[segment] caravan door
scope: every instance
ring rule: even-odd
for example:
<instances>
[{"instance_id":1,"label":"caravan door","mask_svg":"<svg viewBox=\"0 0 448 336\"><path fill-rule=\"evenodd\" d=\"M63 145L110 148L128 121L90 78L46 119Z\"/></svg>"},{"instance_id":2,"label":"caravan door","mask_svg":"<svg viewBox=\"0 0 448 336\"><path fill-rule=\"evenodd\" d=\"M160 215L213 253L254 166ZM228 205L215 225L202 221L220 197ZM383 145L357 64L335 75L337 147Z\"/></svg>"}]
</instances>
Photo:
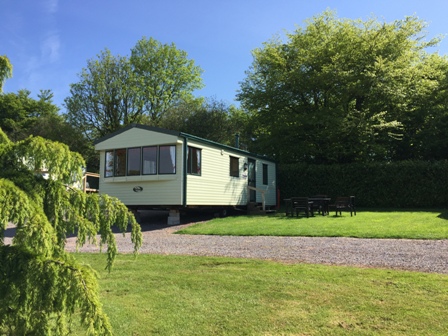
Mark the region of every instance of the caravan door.
<instances>
[{"instance_id":1,"label":"caravan door","mask_svg":"<svg viewBox=\"0 0 448 336\"><path fill-rule=\"evenodd\" d=\"M253 159L249 158L248 161L248 186L255 187L256 187L256 161ZM256 191L254 190L250 190L249 197L249 202L256 202Z\"/></svg>"}]
</instances>

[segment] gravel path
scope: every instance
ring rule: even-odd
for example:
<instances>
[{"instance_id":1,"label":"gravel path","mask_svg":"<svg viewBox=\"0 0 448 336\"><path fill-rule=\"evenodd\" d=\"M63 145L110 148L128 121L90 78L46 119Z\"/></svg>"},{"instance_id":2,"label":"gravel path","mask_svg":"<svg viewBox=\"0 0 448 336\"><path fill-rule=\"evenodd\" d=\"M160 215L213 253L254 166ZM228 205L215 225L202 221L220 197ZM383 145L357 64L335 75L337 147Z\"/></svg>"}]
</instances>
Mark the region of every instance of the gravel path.
<instances>
[{"instance_id":1,"label":"gravel path","mask_svg":"<svg viewBox=\"0 0 448 336\"><path fill-rule=\"evenodd\" d=\"M339 238L283 237L266 237L262 236L248 237L218 236L188 235L178 235L173 232L192 224L184 224L176 226L168 226L161 223L166 223L166 213L151 219L151 224L142 224L143 244L139 253L170 255L215 256L223 256L271 260L289 263L308 263L396 269L448 274L448 240L375 239ZM122 234L117 232L116 237L119 253L130 253L134 250L130 240L130 233ZM5 243L10 244L15 232L14 226L9 224L5 233ZM70 237L67 241L66 249L70 251L75 251L76 237ZM83 252L100 252L97 246L87 244L79 250Z\"/></svg>"},{"instance_id":2,"label":"gravel path","mask_svg":"<svg viewBox=\"0 0 448 336\"><path fill-rule=\"evenodd\" d=\"M334 265L348 265L353 266L398 269L448 274L448 240L370 239L342 238L277 237L266 237L260 236L250 237L186 235L177 235L172 233L188 225L171 226L144 224L142 228L143 232L143 243L140 253L169 255L216 256L223 256L272 260L289 263L310 263ZM130 241L130 234L126 233L125 237L121 234L116 235L119 253L129 253L133 251ZM80 251L91 252L100 251L97 247L89 245L83 247ZM75 238L70 238L66 247L70 250L74 250Z\"/></svg>"}]
</instances>

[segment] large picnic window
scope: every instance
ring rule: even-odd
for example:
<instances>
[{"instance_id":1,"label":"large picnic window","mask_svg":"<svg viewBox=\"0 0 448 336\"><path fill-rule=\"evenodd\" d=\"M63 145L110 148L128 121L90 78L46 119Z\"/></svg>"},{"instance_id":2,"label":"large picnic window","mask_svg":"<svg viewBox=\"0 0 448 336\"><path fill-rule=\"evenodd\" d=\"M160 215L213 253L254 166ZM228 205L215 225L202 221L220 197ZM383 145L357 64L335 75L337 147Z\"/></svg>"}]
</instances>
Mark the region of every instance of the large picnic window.
<instances>
[{"instance_id":1,"label":"large picnic window","mask_svg":"<svg viewBox=\"0 0 448 336\"><path fill-rule=\"evenodd\" d=\"M105 177L112 177L135 176L143 175L166 174L176 174L176 145L165 145L163 146L156 146L125 148L105 151Z\"/></svg>"}]
</instances>

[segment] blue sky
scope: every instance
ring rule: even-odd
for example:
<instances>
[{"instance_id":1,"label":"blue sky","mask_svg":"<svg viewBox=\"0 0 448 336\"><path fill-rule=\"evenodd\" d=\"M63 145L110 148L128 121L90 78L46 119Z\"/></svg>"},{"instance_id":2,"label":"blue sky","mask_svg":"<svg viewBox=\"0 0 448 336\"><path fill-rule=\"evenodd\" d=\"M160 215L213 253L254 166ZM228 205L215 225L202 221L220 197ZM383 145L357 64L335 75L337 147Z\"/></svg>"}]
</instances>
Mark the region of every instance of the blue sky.
<instances>
[{"instance_id":1,"label":"blue sky","mask_svg":"<svg viewBox=\"0 0 448 336\"><path fill-rule=\"evenodd\" d=\"M174 43L176 47L185 51L204 72L202 76L206 88L194 93L199 96L212 97L234 105L235 95L252 61L251 51L276 35L282 35L304 25L304 21L329 9L335 10L339 18L366 19L372 16L388 22L415 15L429 23L428 37L448 34L448 1L444 0L297 0L189 0L88 0L0 0L0 55L7 55L13 66L13 78L6 80L4 92L16 92L20 89L29 89L35 98L40 89L51 89L55 96L54 101L64 113L63 101L69 94L69 85L78 81L78 75L89 59L94 58L107 47L113 54L130 55L130 50L141 37L152 37L163 43ZM448 36L437 48L430 51L448 55Z\"/></svg>"}]
</instances>

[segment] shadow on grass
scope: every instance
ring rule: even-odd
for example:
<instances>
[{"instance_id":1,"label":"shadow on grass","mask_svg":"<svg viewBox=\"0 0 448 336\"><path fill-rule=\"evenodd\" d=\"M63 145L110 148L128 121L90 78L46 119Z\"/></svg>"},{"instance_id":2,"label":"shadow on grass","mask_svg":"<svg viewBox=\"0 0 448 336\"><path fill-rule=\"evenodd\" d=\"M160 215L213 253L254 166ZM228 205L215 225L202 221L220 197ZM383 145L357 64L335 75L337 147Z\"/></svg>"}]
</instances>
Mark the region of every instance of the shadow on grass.
<instances>
[{"instance_id":1,"label":"shadow on grass","mask_svg":"<svg viewBox=\"0 0 448 336\"><path fill-rule=\"evenodd\" d=\"M448 220L448 210L446 210L442 212L436 217L443 219Z\"/></svg>"},{"instance_id":2,"label":"shadow on grass","mask_svg":"<svg viewBox=\"0 0 448 336\"><path fill-rule=\"evenodd\" d=\"M340 215L331 214L323 216L320 214L319 214L312 216L306 217L306 215L299 215L299 217L295 216L289 216L283 215L273 217L276 218L279 220L285 220L289 221L305 219L306 220L311 220L321 218L336 218L334 219L344 218L346 214L344 212L342 216ZM350 217L350 215L348 212L348 217Z\"/></svg>"},{"instance_id":3,"label":"shadow on grass","mask_svg":"<svg viewBox=\"0 0 448 336\"><path fill-rule=\"evenodd\" d=\"M360 208L362 209L357 208L357 216L364 211L369 212L427 212L431 212L440 213L436 217L443 219L448 220L448 209L432 208ZM348 212L344 211L341 217L339 214L338 216L334 215L334 212L326 216L332 218L339 218L343 217ZM284 219L297 219L297 217L286 216L280 212L279 218ZM314 218L322 215L319 214L315 214ZM302 216L298 218L307 218L306 216Z\"/></svg>"}]
</instances>

